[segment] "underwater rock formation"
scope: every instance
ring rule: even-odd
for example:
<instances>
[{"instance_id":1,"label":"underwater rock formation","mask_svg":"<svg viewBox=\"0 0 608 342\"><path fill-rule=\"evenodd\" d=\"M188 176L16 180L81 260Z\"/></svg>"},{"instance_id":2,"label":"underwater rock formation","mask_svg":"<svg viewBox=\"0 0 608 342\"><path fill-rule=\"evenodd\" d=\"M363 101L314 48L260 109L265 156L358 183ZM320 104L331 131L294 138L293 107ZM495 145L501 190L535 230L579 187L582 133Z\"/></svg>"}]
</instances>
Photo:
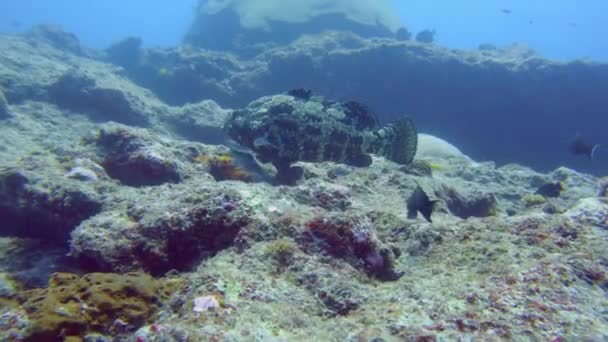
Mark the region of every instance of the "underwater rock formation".
<instances>
[{"instance_id":1,"label":"underwater rock formation","mask_svg":"<svg viewBox=\"0 0 608 342\"><path fill-rule=\"evenodd\" d=\"M100 130L96 142L97 146L101 148L103 156L103 160L101 164L110 177L120 180L124 184L133 186L158 185L167 182L177 182L181 179L178 165L174 161L174 153L168 146L164 146L159 139L155 139L145 131L117 124L105 124Z\"/></svg>"},{"instance_id":2,"label":"underwater rock formation","mask_svg":"<svg viewBox=\"0 0 608 342\"><path fill-rule=\"evenodd\" d=\"M305 87L330 98L356 100L367 104L378 113L382 122L391 122L405 113L411 113L421 131L431 131L445 139L459 141L459 147L465 149L471 157L496 160L499 164L517 162L547 171L565 163L571 167L596 172L606 172L605 166L572 158L555 146L556 142L574 134L569 127L574 127L599 140L606 124L601 108L608 107L604 93L608 92L608 69L605 64L586 61L557 62L545 59L526 48L515 46L489 51L452 50L437 45L391 39L363 39L353 34L331 32L303 37L286 46L280 46L240 58L216 52L198 51L184 47L169 49L148 49L141 67L147 70L132 78L139 84L151 89L166 102L176 105L212 98L224 107L238 108L261 96L282 92L288 89ZM518 136L534 137L543 132L543 137L534 146L511 140L516 131ZM170 72L155 76L164 68ZM500 92L496 90L496 84L501 84ZM531 104L529 98L540 99ZM549 112L553 120L545 120ZM495 118L503 118L498 126Z\"/></svg>"},{"instance_id":3,"label":"underwater rock formation","mask_svg":"<svg viewBox=\"0 0 608 342\"><path fill-rule=\"evenodd\" d=\"M45 43L57 49L66 51L76 55L83 55L84 53L79 40L74 34L66 31L60 26L52 25L39 25L34 27L25 33L25 37L33 44L38 44Z\"/></svg>"},{"instance_id":4,"label":"underwater rock formation","mask_svg":"<svg viewBox=\"0 0 608 342\"><path fill-rule=\"evenodd\" d=\"M99 212L102 206L101 199L96 191L90 186L84 186L77 181L66 179L58 175L40 168L40 161L32 160L27 170L25 162L20 168L0 168L0 223L0 234L4 236L14 236L45 239L52 242L64 243L72 230L81 222Z\"/></svg>"},{"instance_id":5,"label":"underwater rock formation","mask_svg":"<svg viewBox=\"0 0 608 342\"><path fill-rule=\"evenodd\" d=\"M336 214L315 218L309 222L300 243L305 250L313 250L323 251L335 257L343 258L355 268L363 271L381 280L397 280L402 274L394 270L394 259L399 256L397 249L390 248L378 240L374 233L372 221L366 217L358 217L352 214Z\"/></svg>"},{"instance_id":6,"label":"underwater rock formation","mask_svg":"<svg viewBox=\"0 0 608 342\"><path fill-rule=\"evenodd\" d=\"M234 190L211 184L194 185L190 184L156 187L139 196L135 199L127 199L115 208L106 210L82 223L72 234L71 245L71 254L88 269L93 270L131 271L142 268L154 274L161 274L172 269L184 271L189 269L203 258L231 246L241 229L248 225L253 224L254 218L249 215L249 207Z\"/></svg>"},{"instance_id":7,"label":"underwater rock formation","mask_svg":"<svg viewBox=\"0 0 608 342\"><path fill-rule=\"evenodd\" d=\"M148 78L163 85L163 97L194 102L186 106L169 106L125 76L132 72L18 36L0 35L0 82L10 100L11 117L0 124L0 208L13 216L0 216L0 230L11 236L0 238L0 340L170 341L311 340L391 341L396 340L608 340L604 324L608 281L606 223L608 212L603 184L597 177L563 167L544 174L522 165L476 161L477 150L461 145L462 139L441 132L450 127L471 139L487 126L475 120L492 121L496 126L491 134L506 146L488 150L487 159L507 149L532 149L524 133L554 134L550 121L539 129L533 117L518 113L516 104L502 112L495 99L487 96L496 80L508 79L502 105L531 90L529 83L544 89L564 76L570 95L592 88L577 76L592 71L601 91L602 67L594 64L553 64L526 52L491 51L481 54L447 50L431 44L385 39L364 40L351 35L332 33L303 38L286 48L276 47L251 60L189 48L141 50ZM373 152L368 167L357 167L330 160L297 161L303 175L295 186L274 185L271 170L240 146L206 145L223 143L221 123L228 113L213 101L190 101L207 97L242 107L260 95L280 93L295 88L284 97L318 109L324 102L312 94L369 102L384 122L409 112L441 138L421 135L419 154L405 167ZM47 91L75 67L98 88L120 93L114 108L119 111L126 98L147 119L145 128L105 122L109 117L54 101ZM146 270L156 275L177 273L184 282L178 295L167 301L162 288L166 282L141 275L82 275L98 270L116 272ZM407 218L407 199L420 187L436 202L431 221ZM364 106L344 102L355 130L379 124ZM564 190L537 203L534 196L541 185L560 183ZM10 223L20 223L15 213L37 222L24 240ZM134 159L166 171L148 179ZM536 97L542 105L563 104L562 88L548 98ZM583 113L598 103L589 91ZM49 276L59 270L79 274ZM54 243L49 243L49 234L57 234ZM499 137L497 127L510 135Z\"/></svg>"},{"instance_id":8,"label":"underwater rock formation","mask_svg":"<svg viewBox=\"0 0 608 342\"><path fill-rule=\"evenodd\" d=\"M104 58L109 62L121 66L127 70L134 70L140 66L142 55L142 42L141 38L135 37L128 37L112 45L105 50L106 57Z\"/></svg>"},{"instance_id":9,"label":"underwater rock formation","mask_svg":"<svg viewBox=\"0 0 608 342\"><path fill-rule=\"evenodd\" d=\"M199 1L194 20L185 38L185 43L195 46L215 50L225 50L241 53L250 54L252 50L259 52L269 45L282 45L290 43L305 34L314 34L329 30L352 32L363 37L391 37L399 23L389 1L384 0L368 1L354 0L348 1L319 0L312 2L303 2L295 0L268 0L263 4L237 0L220 2L213 0Z\"/></svg>"},{"instance_id":10,"label":"underwater rock formation","mask_svg":"<svg viewBox=\"0 0 608 342\"><path fill-rule=\"evenodd\" d=\"M427 29L417 33L415 39L417 42L430 44L428 43L433 43L435 38L436 33L435 30L431 30Z\"/></svg>"},{"instance_id":11,"label":"underwater rock formation","mask_svg":"<svg viewBox=\"0 0 608 342\"><path fill-rule=\"evenodd\" d=\"M101 120L111 120L133 125L146 126L151 117L147 113L143 112L136 101L124 92L117 89L99 87L94 79L81 72L74 70L70 70L49 87L48 92L51 101L62 107L79 112L91 112L94 117L98 117Z\"/></svg>"}]
</instances>

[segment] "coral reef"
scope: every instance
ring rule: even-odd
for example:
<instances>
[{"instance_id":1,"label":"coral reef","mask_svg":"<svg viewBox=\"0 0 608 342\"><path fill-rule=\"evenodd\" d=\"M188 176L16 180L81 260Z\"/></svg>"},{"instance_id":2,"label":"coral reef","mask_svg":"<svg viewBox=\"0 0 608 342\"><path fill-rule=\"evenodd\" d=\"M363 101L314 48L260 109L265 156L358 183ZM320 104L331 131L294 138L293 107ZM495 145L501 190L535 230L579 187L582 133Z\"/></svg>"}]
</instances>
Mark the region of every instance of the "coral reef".
<instances>
[{"instance_id":1,"label":"coral reef","mask_svg":"<svg viewBox=\"0 0 608 342\"><path fill-rule=\"evenodd\" d=\"M19 291L5 298L12 304L6 305L1 309L3 318L11 323L1 329L2 339L15 339L29 341L48 341L63 338L67 339L81 337L89 333L96 332L118 336L134 330L152 319L162 305L172 294L180 289L182 281L178 279L155 279L143 273L114 274L110 273L93 273L82 276L66 273L54 273L50 279L47 288Z\"/></svg>"},{"instance_id":2,"label":"coral reef","mask_svg":"<svg viewBox=\"0 0 608 342\"><path fill-rule=\"evenodd\" d=\"M187 270L205 256L210 256L232 245L241 229L248 225L254 225L254 218L249 215L249 208L238 193L230 189L209 184L205 185L182 184L169 187L157 187L134 199L127 199L119 206L111 210L107 210L81 223L71 236L71 255L88 269L105 271L110 270L130 271L142 268L154 274L164 273L172 269ZM196 188L196 192L187 191L192 187Z\"/></svg>"},{"instance_id":3,"label":"coral reef","mask_svg":"<svg viewBox=\"0 0 608 342\"><path fill-rule=\"evenodd\" d=\"M547 133L547 141L562 134L544 119L542 127L529 112L548 104L559 114L581 91L588 102L576 104L583 120L603 105L592 95L604 89L603 67L585 62L553 64L522 48L477 52L448 50L432 44L386 39L363 39L337 32L301 38L287 47L266 48L259 57L245 57L188 48L140 49L136 70L124 70L93 59L87 53L71 54L59 37L0 35L0 81L10 102L11 117L0 125L0 258L0 340L171 341L251 341L534 340L606 340L608 208L603 179L565 167L542 173L521 165L476 161L472 156L501 154L530 144L506 144L489 150L466 139L505 139L494 131L475 131L497 116L509 114L499 125L503 133ZM424 130L441 133L443 139L419 134L416 158L406 168L372 151L365 167L344 164L331 158L296 162L302 177L292 186L277 185L266 176L273 171L243 148L226 140L221 129L230 112L211 100L195 103L204 96L238 108L263 94L276 94L292 88L290 103L271 108L272 114L296 113L302 105L328 109L357 129L376 124L370 109L357 102L334 103L311 93L365 102L380 114L412 111ZM432 221L408 218L407 200L420 188L433 203ZM544 184L563 184L563 191L537 205L528 198ZM139 273L117 274L140 270L185 280L158 279ZM516 110L531 95L542 100L520 112ZM462 131L457 148L448 142L451 130ZM486 82L500 79L505 88L498 94ZM155 84L156 95L133 83L125 74L143 85ZM118 119L105 110L134 116L111 123L105 121ZM164 105L157 95L177 103L194 102L183 106ZM439 86L453 89L448 98L437 92ZM440 75L454 70L460 71L448 79ZM556 74L563 82L554 89ZM109 274L85 274L92 271L114 272ZM86 97L88 91L102 98Z\"/></svg>"},{"instance_id":4,"label":"coral reef","mask_svg":"<svg viewBox=\"0 0 608 342\"><path fill-rule=\"evenodd\" d=\"M118 124L105 124L100 130L95 144L102 149L103 158L102 165L110 177L120 180L124 184L135 186L156 185L168 182L178 182L180 178L179 168L172 160L172 152L167 146L163 146L161 141L152 137L147 132Z\"/></svg>"},{"instance_id":5,"label":"coral reef","mask_svg":"<svg viewBox=\"0 0 608 342\"><path fill-rule=\"evenodd\" d=\"M101 199L92 187L83 187L75 181L65 180L59 175L55 175L60 180L46 185L47 178L52 175L41 175L38 171L42 162L38 160L30 160L30 163L21 163L20 168L0 167L0 221L4 223L0 225L0 234L4 235L47 239L51 241L64 242L75 227L81 222L99 212L102 206Z\"/></svg>"},{"instance_id":6,"label":"coral reef","mask_svg":"<svg viewBox=\"0 0 608 342\"><path fill-rule=\"evenodd\" d=\"M402 274L394 271L394 260L398 255L395 249L391 249L379 241L375 235L371 220L366 217L357 217L356 215L334 214L315 218L307 224L308 230L304 232L301 243L305 249L320 249L333 256L343 258L349 262L352 266L382 280L397 280Z\"/></svg>"},{"instance_id":7,"label":"coral reef","mask_svg":"<svg viewBox=\"0 0 608 342\"><path fill-rule=\"evenodd\" d=\"M353 32L364 37L391 37L398 25L398 20L395 15L390 1L378 0L373 2L357 0L349 1L318 0L312 3L293 0L269 0L262 5L240 0L222 1L200 1L195 14L195 18L185 38L186 43L207 49L230 50L243 54L261 52L264 46L289 43L304 35L333 30Z\"/></svg>"},{"instance_id":8,"label":"coral reef","mask_svg":"<svg viewBox=\"0 0 608 342\"><path fill-rule=\"evenodd\" d=\"M49 86L48 93L50 100L60 106L74 111L91 112L96 117L107 120L111 120L128 124L142 126L146 126L150 117L147 113L143 112L134 99L129 97L128 93L112 88L106 88L98 86L95 79L77 70L70 70L55 82Z\"/></svg>"},{"instance_id":9,"label":"coral reef","mask_svg":"<svg viewBox=\"0 0 608 342\"><path fill-rule=\"evenodd\" d=\"M378 113L382 122L393 121L405 113L410 113L422 131L440 132L442 138L455 141L475 159L493 158L499 165L517 162L546 172L563 164L589 172L606 173L608 169L602 163L588 163L583 160L565 158L562 149L555 148L555 142L572 135L571 129L558 123L572 119L572 108L578 108L577 128L600 141L606 126L602 109L608 106L604 95L608 90L608 70L604 64L578 60L561 62L546 59L519 45L488 51L453 50L437 45L390 39L366 39L344 32L326 32L316 35L304 36L290 44L269 49L267 45L257 50L248 46L242 47L249 53L239 57L214 51L190 49L187 45L168 49L145 49L141 65L130 74L137 83L152 90L168 104L181 105L211 98L223 107L240 108L259 97L296 88L305 88L335 99L354 99L366 103ZM504 132L514 132L533 137L542 131L544 138L532 146L524 144L504 144ZM550 107L556 119L549 128L542 112ZM493 125L489 117L511 118L500 127ZM153 77L162 67L173 71L164 78ZM218 32L208 42L232 44L233 40L216 39ZM504 85L501 91L495 91L495 81ZM227 22L222 19L216 24L219 28ZM555 87L555 79L559 79L563 86ZM530 103L528 98L538 98L538 102ZM448 80L441 75L452 74ZM451 88L452 92L438 91ZM360 70L375 70L364 73ZM463 101L472 98L477 101Z\"/></svg>"}]
</instances>

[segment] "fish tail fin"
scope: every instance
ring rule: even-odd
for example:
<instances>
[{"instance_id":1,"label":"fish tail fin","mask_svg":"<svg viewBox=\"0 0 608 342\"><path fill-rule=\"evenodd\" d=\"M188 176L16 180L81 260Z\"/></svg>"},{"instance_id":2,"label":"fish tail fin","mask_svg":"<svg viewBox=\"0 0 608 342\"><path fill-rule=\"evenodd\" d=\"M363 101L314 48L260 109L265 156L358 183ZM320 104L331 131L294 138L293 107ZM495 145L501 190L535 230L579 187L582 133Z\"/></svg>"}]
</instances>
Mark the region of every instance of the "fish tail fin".
<instances>
[{"instance_id":1,"label":"fish tail fin","mask_svg":"<svg viewBox=\"0 0 608 342\"><path fill-rule=\"evenodd\" d=\"M389 125L376 132L378 138L378 142L376 150L371 152L381 155L390 160L400 164L407 164L411 163L416 153L418 140L416 129L411 119L405 118Z\"/></svg>"},{"instance_id":2,"label":"fish tail fin","mask_svg":"<svg viewBox=\"0 0 608 342\"><path fill-rule=\"evenodd\" d=\"M590 153L589 158L592 159L594 158L594 155L596 151L600 146L600 144L597 144L593 146Z\"/></svg>"}]
</instances>

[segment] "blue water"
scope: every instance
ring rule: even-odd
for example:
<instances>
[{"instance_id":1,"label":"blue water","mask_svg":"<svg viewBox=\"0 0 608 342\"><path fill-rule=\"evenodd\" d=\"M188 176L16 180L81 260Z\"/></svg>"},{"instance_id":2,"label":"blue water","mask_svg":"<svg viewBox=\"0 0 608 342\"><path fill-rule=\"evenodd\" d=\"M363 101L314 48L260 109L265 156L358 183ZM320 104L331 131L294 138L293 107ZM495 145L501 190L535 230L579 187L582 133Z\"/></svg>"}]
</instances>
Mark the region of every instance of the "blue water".
<instances>
[{"instance_id":1,"label":"blue water","mask_svg":"<svg viewBox=\"0 0 608 342\"><path fill-rule=\"evenodd\" d=\"M596 60L608 60L608 40L605 36L605 22L608 16L608 0L562 0L558 1L540 0L460 0L395 0L397 10L405 25L413 32L428 28L437 30L437 43L456 48L475 48L481 43L491 43L502 46L515 42L526 43L548 57L562 60L578 58L588 58ZM60 24L69 31L76 33L83 43L89 47L102 48L128 35L141 36L147 46L172 46L178 43L191 21L196 0L163 1L159 0L107 0L103 1L57 0L52 1L32 0L6 1L0 14L0 31L19 31L40 23ZM512 12L506 15L501 9L507 9Z\"/></svg>"}]
</instances>

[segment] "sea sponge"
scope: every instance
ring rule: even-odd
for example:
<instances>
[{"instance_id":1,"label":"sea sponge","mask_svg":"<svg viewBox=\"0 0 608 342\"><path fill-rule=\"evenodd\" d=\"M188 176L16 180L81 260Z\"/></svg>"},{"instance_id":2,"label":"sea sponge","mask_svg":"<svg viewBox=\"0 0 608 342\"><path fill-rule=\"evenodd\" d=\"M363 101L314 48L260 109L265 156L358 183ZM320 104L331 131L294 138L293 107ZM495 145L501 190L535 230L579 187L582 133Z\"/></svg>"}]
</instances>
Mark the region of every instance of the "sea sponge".
<instances>
[{"instance_id":1,"label":"sea sponge","mask_svg":"<svg viewBox=\"0 0 608 342\"><path fill-rule=\"evenodd\" d=\"M16 302L20 305L19 309L23 310L28 314L29 323L26 329L18 334L25 336L25 340L40 341L55 340L56 336L81 337L88 333L95 332L118 334L131 331L151 320L164 301L181 286L181 279L155 279L144 273L117 274L113 273L93 273L80 277L76 274L64 273L54 273L49 280L48 287L44 289L35 289L23 291L15 295Z\"/></svg>"}]
</instances>

